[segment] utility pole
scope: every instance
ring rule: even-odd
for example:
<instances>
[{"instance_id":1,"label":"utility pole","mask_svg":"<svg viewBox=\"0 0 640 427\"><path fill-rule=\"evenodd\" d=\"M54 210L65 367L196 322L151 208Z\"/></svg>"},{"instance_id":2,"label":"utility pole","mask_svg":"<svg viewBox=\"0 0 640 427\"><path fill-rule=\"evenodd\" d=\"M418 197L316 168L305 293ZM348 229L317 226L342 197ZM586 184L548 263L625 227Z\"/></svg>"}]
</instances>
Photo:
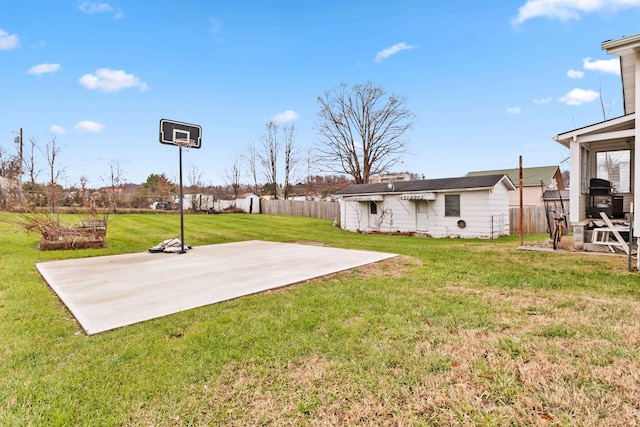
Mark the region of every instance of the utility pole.
<instances>
[{"instance_id":1,"label":"utility pole","mask_svg":"<svg viewBox=\"0 0 640 427\"><path fill-rule=\"evenodd\" d=\"M23 205L22 181L23 167L23 130L24 129L20 128L19 139L19 164L17 181L18 185L18 201L21 206Z\"/></svg>"}]
</instances>

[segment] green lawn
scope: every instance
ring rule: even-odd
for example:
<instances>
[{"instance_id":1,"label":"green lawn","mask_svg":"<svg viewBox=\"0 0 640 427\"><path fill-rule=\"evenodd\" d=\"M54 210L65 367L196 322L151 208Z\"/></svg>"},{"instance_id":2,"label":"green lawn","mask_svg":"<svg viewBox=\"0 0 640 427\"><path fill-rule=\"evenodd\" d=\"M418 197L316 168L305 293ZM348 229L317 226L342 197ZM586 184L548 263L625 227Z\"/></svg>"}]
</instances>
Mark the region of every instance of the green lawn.
<instances>
[{"instance_id":1,"label":"green lawn","mask_svg":"<svg viewBox=\"0 0 640 427\"><path fill-rule=\"evenodd\" d=\"M205 215L185 217L186 243L194 246L253 239L289 242L319 242L330 246L398 253L403 257L270 292L204 307L88 337L35 270L35 263L48 260L142 251L179 233L178 215L112 215L109 219L106 249L41 253L36 247L40 236L22 231L19 216L0 212L0 425L21 426L354 425L455 425L626 426L640 423L640 275L627 272L627 257L517 251L518 236L494 240L430 239L350 233L333 226L331 221L267 215ZM528 236L528 242L545 240L546 236Z\"/></svg>"}]
</instances>

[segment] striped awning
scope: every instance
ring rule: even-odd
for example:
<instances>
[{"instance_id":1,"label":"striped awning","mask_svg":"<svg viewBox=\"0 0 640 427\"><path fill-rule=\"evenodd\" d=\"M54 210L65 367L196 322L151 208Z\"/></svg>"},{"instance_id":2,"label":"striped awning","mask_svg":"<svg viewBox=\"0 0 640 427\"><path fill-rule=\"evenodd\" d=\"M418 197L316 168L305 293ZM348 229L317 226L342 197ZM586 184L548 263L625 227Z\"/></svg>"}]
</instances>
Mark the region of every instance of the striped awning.
<instances>
[{"instance_id":1,"label":"striped awning","mask_svg":"<svg viewBox=\"0 0 640 427\"><path fill-rule=\"evenodd\" d=\"M436 194L432 192L428 192L426 193L404 194L397 197L398 199L403 200L426 200L431 201L436 200Z\"/></svg>"},{"instance_id":2,"label":"striped awning","mask_svg":"<svg viewBox=\"0 0 640 427\"><path fill-rule=\"evenodd\" d=\"M346 201L362 202L379 201L383 201L383 196L381 195L364 195L362 196L345 197L344 200Z\"/></svg>"}]
</instances>

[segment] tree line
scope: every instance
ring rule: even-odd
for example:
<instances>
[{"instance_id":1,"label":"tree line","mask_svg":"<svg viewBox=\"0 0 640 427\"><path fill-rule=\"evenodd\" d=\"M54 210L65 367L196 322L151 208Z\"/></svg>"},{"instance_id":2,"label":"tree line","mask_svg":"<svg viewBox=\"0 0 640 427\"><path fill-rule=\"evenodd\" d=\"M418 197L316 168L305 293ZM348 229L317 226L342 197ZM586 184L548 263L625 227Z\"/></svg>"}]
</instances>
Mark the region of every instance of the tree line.
<instances>
[{"instance_id":1,"label":"tree line","mask_svg":"<svg viewBox=\"0 0 640 427\"><path fill-rule=\"evenodd\" d=\"M362 184L370 182L372 177L392 171L407 151L405 133L413 127L414 116L407 108L407 99L394 94L388 95L381 86L369 82L350 86L344 83L327 91L317 98L319 109L314 126L319 139L304 152L298 147L295 123L268 121L257 142L250 144L231 161L225 171L226 186L207 186L202 184L203 171L192 165L187 172L187 192L200 192L235 197L244 192L286 199L293 195L307 194L324 195L350 183ZM80 184L64 190L60 184L65 168L60 166L61 147L54 136L43 146L33 137L24 145L21 132L13 140L14 150L8 150L0 146L0 176L7 179L1 186L0 203L36 206L95 204L117 207L118 200L126 195L130 205L148 205L149 199L166 198L175 193L175 184L163 174L151 174L143 184L134 187L126 182L123 169L117 161L111 162L100 189L89 189L87 177L80 177ZM35 160L38 152L45 161L44 168ZM46 180L38 183L38 178L41 172L46 172ZM17 183L14 187L6 182Z\"/></svg>"}]
</instances>

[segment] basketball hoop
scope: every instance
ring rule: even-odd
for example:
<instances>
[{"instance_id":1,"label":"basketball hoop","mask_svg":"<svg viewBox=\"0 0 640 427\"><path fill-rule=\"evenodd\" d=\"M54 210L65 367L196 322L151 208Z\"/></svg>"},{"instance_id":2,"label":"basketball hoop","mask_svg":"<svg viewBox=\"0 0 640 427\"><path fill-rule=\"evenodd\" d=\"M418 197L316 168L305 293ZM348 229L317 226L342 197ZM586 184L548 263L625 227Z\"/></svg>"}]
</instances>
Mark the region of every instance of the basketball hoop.
<instances>
[{"instance_id":1,"label":"basketball hoop","mask_svg":"<svg viewBox=\"0 0 640 427\"><path fill-rule=\"evenodd\" d=\"M201 147L202 131L200 126L191 124L161 119L159 137L160 143L165 144L174 145L179 147L179 174L180 180L179 184L180 192L180 218L181 240L181 249L179 253L186 253L184 243L184 208L183 185L182 160L182 147L199 149Z\"/></svg>"}]
</instances>

